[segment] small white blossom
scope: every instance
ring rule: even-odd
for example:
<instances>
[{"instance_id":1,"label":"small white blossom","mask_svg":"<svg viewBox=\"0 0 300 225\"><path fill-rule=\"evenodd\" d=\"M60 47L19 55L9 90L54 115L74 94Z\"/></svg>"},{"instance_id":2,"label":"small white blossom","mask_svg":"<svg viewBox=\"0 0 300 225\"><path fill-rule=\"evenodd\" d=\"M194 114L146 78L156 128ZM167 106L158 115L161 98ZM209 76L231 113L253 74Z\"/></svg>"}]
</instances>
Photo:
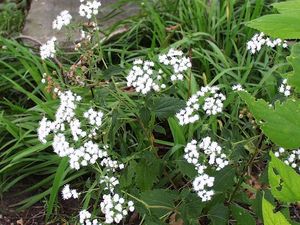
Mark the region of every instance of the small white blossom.
<instances>
[{"instance_id":1,"label":"small white blossom","mask_svg":"<svg viewBox=\"0 0 300 225\"><path fill-rule=\"evenodd\" d=\"M86 17L87 19L91 19L93 15L97 15L99 11L99 8L101 5L100 1L95 0L91 1L87 0L89 1L81 1L81 4L79 8L79 15L83 17Z\"/></svg>"},{"instance_id":2,"label":"small white blossom","mask_svg":"<svg viewBox=\"0 0 300 225\"><path fill-rule=\"evenodd\" d=\"M79 196L79 194L76 189L70 189L70 185L68 184L66 184L63 189L62 192L63 199L67 200L68 199L72 198L77 199Z\"/></svg>"},{"instance_id":3,"label":"small white blossom","mask_svg":"<svg viewBox=\"0 0 300 225\"><path fill-rule=\"evenodd\" d=\"M115 177L104 176L100 181L100 184L104 184L105 186L104 190L109 190L112 194L114 191L115 187L119 184L119 180Z\"/></svg>"},{"instance_id":4,"label":"small white blossom","mask_svg":"<svg viewBox=\"0 0 300 225\"><path fill-rule=\"evenodd\" d=\"M277 150L279 151L275 151L274 154L276 157L282 159L285 163L285 164L290 166L295 169L298 168L299 173L300 171L300 149L293 150L289 151L285 151L285 149L281 147Z\"/></svg>"},{"instance_id":5,"label":"small white blossom","mask_svg":"<svg viewBox=\"0 0 300 225\"><path fill-rule=\"evenodd\" d=\"M128 211L133 212L134 210L134 205L132 201L130 201L126 203L125 199L118 194L109 194L103 196L103 200L100 204L101 210L104 215L105 215L105 222L106 224L119 223L128 215Z\"/></svg>"},{"instance_id":6,"label":"small white blossom","mask_svg":"<svg viewBox=\"0 0 300 225\"><path fill-rule=\"evenodd\" d=\"M282 93L287 97L291 95L291 86L287 84L287 79L284 79L281 84L279 88L279 92Z\"/></svg>"},{"instance_id":7,"label":"small white blossom","mask_svg":"<svg viewBox=\"0 0 300 225\"><path fill-rule=\"evenodd\" d=\"M61 30L63 26L69 25L71 21L72 17L69 12L70 11L65 10L63 11L57 16L55 20L54 20L52 25L53 29Z\"/></svg>"},{"instance_id":8,"label":"small white blossom","mask_svg":"<svg viewBox=\"0 0 300 225\"><path fill-rule=\"evenodd\" d=\"M273 48L277 46L282 46L283 48L287 48L288 46L286 41L282 41L282 40L278 38L274 40L272 40L269 38L265 38L265 37L264 33L258 33L260 34L255 34L251 39L251 40L247 42L247 49L252 53L250 54L254 54L260 51L264 45Z\"/></svg>"},{"instance_id":9,"label":"small white blossom","mask_svg":"<svg viewBox=\"0 0 300 225\"><path fill-rule=\"evenodd\" d=\"M55 47L55 43L57 39L54 37L53 37L40 47L40 55L43 60L48 58L52 58L54 57L56 52Z\"/></svg>"},{"instance_id":10,"label":"small white blossom","mask_svg":"<svg viewBox=\"0 0 300 225\"><path fill-rule=\"evenodd\" d=\"M219 92L219 88L215 86L210 87L206 86L207 87L202 87L200 91L199 91L195 94L191 96L187 102L186 107L178 112L176 115L177 119L178 117L179 123L180 125L184 125L196 122L200 119L200 117L197 113L199 110L201 103L202 105L203 103L202 108L208 116L209 115L215 115L222 112L223 108L223 102L226 98L224 94L220 93Z\"/></svg>"},{"instance_id":11,"label":"small white blossom","mask_svg":"<svg viewBox=\"0 0 300 225\"><path fill-rule=\"evenodd\" d=\"M236 84L232 86L232 90L235 91L245 91L245 90L242 86L241 84Z\"/></svg>"}]
</instances>

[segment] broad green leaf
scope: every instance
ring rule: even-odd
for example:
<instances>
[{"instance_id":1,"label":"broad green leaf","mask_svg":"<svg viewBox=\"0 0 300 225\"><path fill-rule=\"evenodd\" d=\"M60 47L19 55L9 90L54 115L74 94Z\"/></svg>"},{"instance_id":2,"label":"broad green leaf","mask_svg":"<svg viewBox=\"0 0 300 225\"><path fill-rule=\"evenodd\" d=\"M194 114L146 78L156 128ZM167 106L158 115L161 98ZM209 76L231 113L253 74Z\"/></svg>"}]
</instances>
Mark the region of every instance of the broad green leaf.
<instances>
[{"instance_id":1,"label":"broad green leaf","mask_svg":"<svg viewBox=\"0 0 300 225\"><path fill-rule=\"evenodd\" d=\"M279 13L283 13L298 12L300 13L300 0L288 0L290 1L279 2L281 3L276 3L272 4L273 7L277 9Z\"/></svg>"},{"instance_id":2,"label":"broad green leaf","mask_svg":"<svg viewBox=\"0 0 300 225\"><path fill-rule=\"evenodd\" d=\"M253 216L245 209L238 205L233 204L233 205L230 206L231 211L234 218L237 222L236 225L245 225L243 224L252 225L256 225L256 222Z\"/></svg>"},{"instance_id":3,"label":"broad green leaf","mask_svg":"<svg viewBox=\"0 0 300 225\"><path fill-rule=\"evenodd\" d=\"M294 87L296 91L300 92L300 44L298 43L292 47L291 55L287 57L287 59L291 64L293 68L293 72L287 74L288 82L290 85Z\"/></svg>"},{"instance_id":4,"label":"broad green leaf","mask_svg":"<svg viewBox=\"0 0 300 225\"><path fill-rule=\"evenodd\" d=\"M270 153L271 159L268 170L269 182L271 187L271 191L275 198L284 202L295 202L300 201L300 193L299 189L300 185L300 175L295 172L295 170L290 167L277 158L275 157L273 153Z\"/></svg>"},{"instance_id":5,"label":"broad green leaf","mask_svg":"<svg viewBox=\"0 0 300 225\"><path fill-rule=\"evenodd\" d=\"M264 225L277 225L275 224L282 225L291 225L281 212L277 212L275 213L273 212L274 208L272 204L264 198L263 198L262 202L262 206L263 216Z\"/></svg>"},{"instance_id":6,"label":"broad green leaf","mask_svg":"<svg viewBox=\"0 0 300 225\"><path fill-rule=\"evenodd\" d=\"M161 162L158 160L152 160L149 162L143 161L137 164L135 168L136 168L136 183L137 185L142 191L149 190L153 187L153 185L157 180L157 176L158 178Z\"/></svg>"},{"instance_id":7,"label":"broad green leaf","mask_svg":"<svg viewBox=\"0 0 300 225\"><path fill-rule=\"evenodd\" d=\"M174 203L177 198L178 198L178 194L177 192L165 189L153 189L155 190L151 190L143 192L142 191L141 197L142 201L143 201L148 205L148 209L152 212L150 213L156 216L160 217L171 211L173 211L174 207Z\"/></svg>"},{"instance_id":8,"label":"broad green leaf","mask_svg":"<svg viewBox=\"0 0 300 225\"><path fill-rule=\"evenodd\" d=\"M275 38L288 39L299 39L300 37L300 22L299 24L300 17L300 13L294 12L290 13L278 14L266 15L251 21L246 24L248 26L263 32L266 34Z\"/></svg>"},{"instance_id":9,"label":"broad green leaf","mask_svg":"<svg viewBox=\"0 0 300 225\"><path fill-rule=\"evenodd\" d=\"M185 102L183 100L176 98L165 96L166 97L162 97L154 98L152 108L151 106L151 110L155 113L158 118L167 118L175 115L179 110L185 106Z\"/></svg>"},{"instance_id":10,"label":"broad green leaf","mask_svg":"<svg viewBox=\"0 0 300 225\"><path fill-rule=\"evenodd\" d=\"M212 222L213 225L226 225L228 224L229 216L229 208L224 206L223 204L217 204L213 206L208 213L208 216Z\"/></svg>"},{"instance_id":11,"label":"broad green leaf","mask_svg":"<svg viewBox=\"0 0 300 225\"><path fill-rule=\"evenodd\" d=\"M182 199L182 203L179 208L178 210L182 219L184 220L184 224L186 225L195 224L200 224L196 222L198 222L200 215L201 217L202 210L205 205L197 195L197 194L190 192L190 190L186 189L185 189L181 192L183 196L184 195Z\"/></svg>"},{"instance_id":12,"label":"broad green leaf","mask_svg":"<svg viewBox=\"0 0 300 225\"><path fill-rule=\"evenodd\" d=\"M300 23L298 22L300 18L300 0L290 0L292 1L287 1L273 4L274 8L276 8L280 14L275 14L263 16L247 23L247 26L261 31L267 34L276 38L289 39L300 39Z\"/></svg>"},{"instance_id":13,"label":"broad green leaf","mask_svg":"<svg viewBox=\"0 0 300 225\"><path fill-rule=\"evenodd\" d=\"M266 135L275 143L279 146L286 148L298 148L300 145L300 100L295 100L289 99L283 103L275 102L275 108L269 106L267 102L262 99L257 100L248 93L246 92L239 92L239 94L246 103L257 121L260 125L265 135Z\"/></svg>"}]
</instances>

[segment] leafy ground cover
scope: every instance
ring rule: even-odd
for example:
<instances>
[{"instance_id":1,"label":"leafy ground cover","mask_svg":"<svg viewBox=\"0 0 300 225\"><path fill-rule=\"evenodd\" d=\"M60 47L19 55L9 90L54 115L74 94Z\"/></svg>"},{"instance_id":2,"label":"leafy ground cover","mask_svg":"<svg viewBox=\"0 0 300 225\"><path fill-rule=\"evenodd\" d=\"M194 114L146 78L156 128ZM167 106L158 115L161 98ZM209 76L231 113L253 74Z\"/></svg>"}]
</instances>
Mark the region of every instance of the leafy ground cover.
<instances>
[{"instance_id":1,"label":"leafy ground cover","mask_svg":"<svg viewBox=\"0 0 300 225\"><path fill-rule=\"evenodd\" d=\"M299 163L298 114L299 108L297 92L299 88L297 73L299 65L297 38L287 27L283 37L277 33L282 17L289 12L296 17L300 4L298 0L270 5L275 1L246 1L164 0L160 1L135 1L142 6L141 14L121 22L110 30L102 31L97 26L102 22L95 20L97 1L92 5L83 0L80 13L88 22L81 24L69 24L71 17L67 12L63 12L54 24L54 29L59 29L64 25L62 32L72 29L82 29L82 40L74 45L74 51L65 52L53 38L38 49L31 49L12 39L0 38L1 107L0 122L0 184L1 196L5 204L12 191L22 189L13 195L19 200L12 205L20 211L41 206L38 223L45 221L50 224L110 224L114 223L155 225L162 224L299 224ZM126 32L107 38L120 27L126 28ZM34 212L29 218L22 215L24 224L33 223ZM267 23L270 16L274 21L274 28ZM253 35L257 32L254 28L266 33ZM287 43L276 38L288 39Z\"/></svg>"}]
</instances>

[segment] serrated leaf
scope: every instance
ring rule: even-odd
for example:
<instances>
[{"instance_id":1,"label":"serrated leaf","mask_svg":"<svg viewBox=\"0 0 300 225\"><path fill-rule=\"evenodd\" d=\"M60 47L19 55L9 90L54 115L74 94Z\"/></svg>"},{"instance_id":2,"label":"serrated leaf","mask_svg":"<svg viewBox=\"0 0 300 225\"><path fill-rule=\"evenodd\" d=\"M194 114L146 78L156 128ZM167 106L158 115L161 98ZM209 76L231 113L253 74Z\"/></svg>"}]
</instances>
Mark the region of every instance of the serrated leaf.
<instances>
[{"instance_id":1,"label":"serrated leaf","mask_svg":"<svg viewBox=\"0 0 300 225\"><path fill-rule=\"evenodd\" d=\"M173 210L175 201L178 197L178 193L174 191L163 189L156 189L152 190L146 191L141 194L141 199L148 205L152 215L155 215L156 217L160 217Z\"/></svg>"},{"instance_id":2,"label":"serrated leaf","mask_svg":"<svg viewBox=\"0 0 300 225\"><path fill-rule=\"evenodd\" d=\"M289 5L285 5L284 9L280 9L280 5L275 6L281 10L282 14L275 14L263 16L249 22L246 25L252 28L256 29L265 33L266 34L275 38L288 39L296 39L300 38L300 25L299 21L300 19L300 15L297 11L293 11L292 8L288 11L288 7L292 7L292 5L288 6Z\"/></svg>"},{"instance_id":3,"label":"serrated leaf","mask_svg":"<svg viewBox=\"0 0 300 225\"><path fill-rule=\"evenodd\" d=\"M151 106L152 111L156 114L157 117L163 119L163 118L167 118L175 115L179 110L185 106L185 102L184 101L180 99L167 96L163 97L154 98L152 108Z\"/></svg>"},{"instance_id":4,"label":"serrated leaf","mask_svg":"<svg viewBox=\"0 0 300 225\"><path fill-rule=\"evenodd\" d=\"M269 182L271 187L271 191L275 198L284 202L289 202L287 203L300 201L300 193L299 189L300 185L300 175L295 172L295 170L290 167L277 158L275 157L273 153L270 153L271 159L268 170Z\"/></svg>"},{"instance_id":5,"label":"serrated leaf","mask_svg":"<svg viewBox=\"0 0 300 225\"><path fill-rule=\"evenodd\" d=\"M222 204L216 204L209 210L208 215L208 216L212 222L213 225L226 225L228 224L229 216L229 211L228 207L226 207Z\"/></svg>"},{"instance_id":6,"label":"serrated leaf","mask_svg":"<svg viewBox=\"0 0 300 225\"><path fill-rule=\"evenodd\" d=\"M264 225L276 225L274 224L283 225L290 225L290 223L288 221L281 212L274 213L273 211L274 209L273 205L268 201L264 198L263 197L262 204Z\"/></svg>"},{"instance_id":7,"label":"serrated leaf","mask_svg":"<svg viewBox=\"0 0 300 225\"><path fill-rule=\"evenodd\" d=\"M293 68L293 72L287 74L288 82L288 84L294 87L296 91L300 92L300 44L295 44L292 48L291 55L287 57L288 62L291 63L291 64Z\"/></svg>"},{"instance_id":8,"label":"serrated leaf","mask_svg":"<svg viewBox=\"0 0 300 225\"><path fill-rule=\"evenodd\" d=\"M199 224L197 223L196 223L201 215L204 204L199 197L195 193L191 193L189 190L185 189L181 192L185 195L184 196L183 200L182 198L182 203L178 209L181 216L184 221L184 224L186 225L195 224ZM187 192L185 193L182 192Z\"/></svg>"},{"instance_id":9,"label":"serrated leaf","mask_svg":"<svg viewBox=\"0 0 300 225\"><path fill-rule=\"evenodd\" d=\"M153 186L153 185L157 180L158 174L159 176L160 164L161 164L159 160L151 160L151 162L146 163L148 162L143 161L136 165L136 180L137 186L142 190L140 191L150 190Z\"/></svg>"},{"instance_id":10,"label":"serrated leaf","mask_svg":"<svg viewBox=\"0 0 300 225\"><path fill-rule=\"evenodd\" d=\"M289 99L281 104L278 100L275 104L275 108L269 106L267 102L261 99L257 100L248 93L246 92L239 92L239 94L246 103L257 121L260 125L263 132L266 135L275 143L279 146L286 148L298 148L300 145L300 100L295 100Z\"/></svg>"},{"instance_id":11,"label":"serrated leaf","mask_svg":"<svg viewBox=\"0 0 300 225\"><path fill-rule=\"evenodd\" d=\"M256 222L254 218L247 210L243 208L238 205L233 204L233 205L230 206L231 211L234 218L237 222L236 225L245 225L243 224L252 225L256 225Z\"/></svg>"}]
</instances>

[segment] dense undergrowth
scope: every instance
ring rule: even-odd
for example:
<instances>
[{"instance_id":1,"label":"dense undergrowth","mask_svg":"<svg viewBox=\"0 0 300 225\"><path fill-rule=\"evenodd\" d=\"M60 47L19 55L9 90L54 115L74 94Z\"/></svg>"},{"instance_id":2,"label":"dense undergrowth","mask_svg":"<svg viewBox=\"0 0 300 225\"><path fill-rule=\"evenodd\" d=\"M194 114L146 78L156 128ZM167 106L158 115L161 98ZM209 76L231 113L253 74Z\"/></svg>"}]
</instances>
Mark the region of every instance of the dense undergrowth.
<instances>
[{"instance_id":1,"label":"dense undergrowth","mask_svg":"<svg viewBox=\"0 0 300 225\"><path fill-rule=\"evenodd\" d=\"M260 130L260 123L272 118L271 112L260 115L264 108L256 109L253 105L253 100L247 92L270 103L285 101L287 97L278 91L283 74L293 70L286 58L290 53L290 49L264 47L254 55L247 50L247 43L256 31L245 24L263 15L278 12L270 5L275 1L245 1L165 0L160 1L137 1L141 6L141 13L120 23L110 30L104 32L107 36L119 27L125 27L126 31L111 38L103 39L103 33L89 25L81 25L92 34L91 40L84 40L71 52L58 51L54 60L42 60L37 49L31 49L12 39L0 38L0 96L1 100L0 129L0 189L3 196L24 180L34 178L35 183L19 194L37 193L15 205L21 209L27 208L38 202L43 202L45 206L45 220L51 223L66 221L70 224L77 223L79 211L85 209L98 219L103 221L104 211L100 206L103 195L114 196L115 191L128 202L134 202L134 213L129 207L122 224L217 224L272 224L266 222L266 211L276 205L280 215L292 224L291 220L299 220L297 201L282 201L270 188L270 175L267 165L270 160L269 152L285 147L266 129ZM70 153L67 157L54 153L52 147L57 143L53 139L59 132L52 128L50 138L37 133L43 117L51 121L57 121L57 109L61 106L68 89L82 98L75 110L76 117L91 136L86 136L78 131L79 141L75 140L67 119L65 131L59 131L74 142L75 150L90 139L113 159L117 160L120 166L114 170L100 160L88 166L81 162L80 169L68 162L74 159ZM138 93L131 85L127 85L128 77L133 66L142 64L136 59L152 60L156 78L161 72L166 80L175 72L158 57L171 49L179 49L192 64L183 70L184 79L174 84L167 80L166 87L157 92L153 90L146 94ZM180 125L177 113L186 106L186 101L200 90L205 93L198 96L206 98L199 100L200 107L197 122ZM64 218L59 212L64 202L61 198L61 189L67 184L79 192L80 207L77 212ZM213 91L206 91L200 87L217 87L226 98L222 100L219 113L209 113L202 106ZM212 186L205 184L211 196L206 199L196 190L193 180L200 175L206 175L214 179ZM188 160L189 143L193 140L205 143L196 149L202 152L195 163ZM97 127L84 112L90 109L102 113ZM120 184L108 191L103 184L105 176L116 178ZM211 154L222 155L214 152L218 145L224 154L223 163L214 162ZM231 90L235 84L240 84L246 92ZM274 169L282 162L271 156ZM205 174L199 171L199 164L206 165ZM215 145L207 153L203 153L208 144ZM290 176L295 176L293 169L289 168ZM75 100L66 103L72 105ZM211 137L211 142L204 138ZM45 138L45 143L40 142Z\"/></svg>"}]
</instances>

